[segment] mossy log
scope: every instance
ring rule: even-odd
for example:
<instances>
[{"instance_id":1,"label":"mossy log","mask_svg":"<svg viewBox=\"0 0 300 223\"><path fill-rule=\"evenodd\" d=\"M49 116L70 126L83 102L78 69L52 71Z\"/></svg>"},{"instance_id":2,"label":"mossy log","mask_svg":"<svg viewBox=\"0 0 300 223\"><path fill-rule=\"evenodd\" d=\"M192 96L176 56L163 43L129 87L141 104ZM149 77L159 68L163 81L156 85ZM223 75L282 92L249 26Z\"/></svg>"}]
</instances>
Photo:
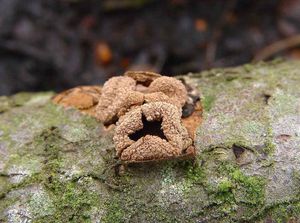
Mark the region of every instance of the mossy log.
<instances>
[{"instance_id":1,"label":"mossy log","mask_svg":"<svg viewBox=\"0 0 300 223\"><path fill-rule=\"evenodd\" d=\"M113 131L106 128L92 117L85 115L74 109L66 109L51 102L52 93L20 93L10 97L0 97L0 222L288 222L300 222L300 62L270 62L225 69L218 69L185 75L181 77L198 88L204 110L202 122L198 126L195 144L197 151L197 158L191 161L173 160L157 163L129 165L119 176L115 171L118 162L115 158L114 146L112 140Z\"/></svg>"}]
</instances>

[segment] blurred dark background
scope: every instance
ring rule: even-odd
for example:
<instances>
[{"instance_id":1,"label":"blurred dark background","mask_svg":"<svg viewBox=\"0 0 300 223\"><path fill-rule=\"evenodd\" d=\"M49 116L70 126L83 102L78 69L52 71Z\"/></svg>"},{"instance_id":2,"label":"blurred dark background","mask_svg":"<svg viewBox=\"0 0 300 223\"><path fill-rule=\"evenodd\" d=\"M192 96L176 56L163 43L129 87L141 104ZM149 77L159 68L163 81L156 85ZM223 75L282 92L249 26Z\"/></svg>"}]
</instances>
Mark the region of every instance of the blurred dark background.
<instances>
[{"instance_id":1,"label":"blurred dark background","mask_svg":"<svg viewBox=\"0 0 300 223\"><path fill-rule=\"evenodd\" d=\"M78 85L93 84L100 84L113 75L121 75L125 70L134 69L150 70L169 75L174 75L198 71L215 67L224 67L237 65L261 59L268 60L278 56L291 59L300 59L300 0L229 0L225 1L215 0L108 0L0 0L0 95L7 95L20 91L36 91L53 90L58 91Z\"/></svg>"}]
</instances>

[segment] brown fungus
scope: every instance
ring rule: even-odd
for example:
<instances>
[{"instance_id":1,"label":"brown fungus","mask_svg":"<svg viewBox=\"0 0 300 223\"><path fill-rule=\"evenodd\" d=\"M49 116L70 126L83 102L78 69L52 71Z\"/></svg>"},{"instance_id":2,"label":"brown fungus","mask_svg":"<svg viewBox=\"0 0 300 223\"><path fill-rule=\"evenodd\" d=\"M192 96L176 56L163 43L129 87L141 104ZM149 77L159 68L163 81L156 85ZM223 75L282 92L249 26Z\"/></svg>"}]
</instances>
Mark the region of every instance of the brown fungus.
<instances>
[{"instance_id":1,"label":"brown fungus","mask_svg":"<svg viewBox=\"0 0 300 223\"><path fill-rule=\"evenodd\" d=\"M183 107L187 100L187 91L183 83L180 81L172 77L163 76L161 77L156 79L150 84L149 88L149 92L153 93L154 92L161 92L168 96L172 102L172 104L176 105L178 107Z\"/></svg>"},{"instance_id":2,"label":"brown fungus","mask_svg":"<svg viewBox=\"0 0 300 223\"><path fill-rule=\"evenodd\" d=\"M181 109L187 99L187 92L184 85L176 79L171 77L164 77L152 72L144 72L140 71L136 72L126 72L124 77L113 77L104 84L100 101L97 107L97 118L105 124L111 124L116 122L118 118L134 107L141 105L145 103L163 101L174 105Z\"/></svg>"},{"instance_id":3,"label":"brown fungus","mask_svg":"<svg viewBox=\"0 0 300 223\"><path fill-rule=\"evenodd\" d=\"M190 138L186 129L181 123L181 113L177 107L171 104L164 102L152 102L138 107L130 111L120 118L115 129L114 141L116 148L117 156L124 161L135 162L157 160L175 158L183 155L190 146L192 146L192 139ZM156 122L156 127L150 122Z\"/></svg>"},{"instance_id":4,"label":"brown fungus","mask_svg":"<svg viewBox=\"0 0 300 223\"><path fill-rule=\"evenodd\" d=\"M177 102L176 105L173 100L169 97L163 93L161 92L155 92L153 93L148 93L144 95L144 103L157 102L166 102L170 104L172 104L176 106L178 106ZM180 111L181 111L181 107L177 107Z\"/></svg>"},{"instance_id":5,"label":"brown fungus","mask_svg":"<svg viewBox=\"0 0 300 223\"><path fill-rule=\"evenodd\" d=\"M165 77L155 73L139 71L137 72L127 72L124 76L114 77L107 81L102 88L95 86L90 86L78 87L68 90L57 95L53 99L54 103L61 104L67 107L74 107L95 117L106 125L118 122L115 130L114 141L117 155L121 161L126 163L139 162L145 162L177 158L191 158L195 156L195 150L193 143L196 128L202 119L202 109L199 102L198 92L196 95L198 98L191 94L191 89L182 82L170 77ZM185 110L186 116L181 112Z\"/></svg>"},{"instance_id":6,"label":"brown fungus","mask_svg":"<svg viewBox=\"0 0 300 223\"><path fill-rule=\"evenodd\" d=\"M97 117L101 121L107 124L113 123L121 116L131 108L145 103L162 101L173 104L181 108L183 103L183 99L186 98L186 90L184 90L184 85L179 81L174 78L168 77L164 77L156 73L144 71L127 71L124 76L110 78L105 84L102 90L100 86L79 86L63 92L57 95L52 99L54 103L62 105L66 107L73 107ZM95 108L97 104L97 112L95 115ZM151 83L158 79L160 80ZM153 83L151 87L148 86Z\"/></svg>"},{"instance_id":7,"label":"brown fungus","mask_svg":"<svg viewBox=\"0 0 300 223\"><path fill-rule=\"evenodd\" d=\"M140 105L143 103L144 99L143 94L135 91L136 82L133 78L120 76L118 77L114 77L108 80L103 86L102 91L101 97L98 105L96 109L97 110L96 117L105 124L109 124L114 123L118 119L118 115L123 115L126 110L133 106Z\"/></svg>"},{"instance_id":8,"label":"brown fungus","mask_svg":"<svg viewBox=\"0 0 300 223\"><path fill-rule=\"evenodd\" d=\"M137 84L140 84L147 87L156 79L160 77L161 77L161 75L153 72L145 71L128 71L123 75L133 78L135 81L136 79Z\"/></svg>"},{"instance_id":9,"label":"brown fungus","mask_svg":"<svg viewBox=\"0 0 300 223\"><path fill-rule=\"evenodd\" d=\"M52 100L54 103L62 105L65 107L73 107L79 109L81 112L93 115L95 114L95 108L99 101L101 94L101 87L97 86L80 86L73 88L60 93L53 97Z\"/></svg>"}]
</instances>

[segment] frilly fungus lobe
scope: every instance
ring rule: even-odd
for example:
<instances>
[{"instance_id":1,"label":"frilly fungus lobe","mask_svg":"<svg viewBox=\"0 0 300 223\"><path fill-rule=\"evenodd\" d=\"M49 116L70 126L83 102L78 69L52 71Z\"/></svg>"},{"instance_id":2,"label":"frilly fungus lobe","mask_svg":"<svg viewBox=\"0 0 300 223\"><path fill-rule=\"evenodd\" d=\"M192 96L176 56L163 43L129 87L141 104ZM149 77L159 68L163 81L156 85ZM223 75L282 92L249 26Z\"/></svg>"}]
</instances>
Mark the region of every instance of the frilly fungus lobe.
<instances>
[{"instance_id":1,"label":"frilly fungus lobe","mask_svg":"<svg viewBox=\"0 0 300 223\"><path fill-rule=\"evenodd\" d=\"M114 122L118 119L118 114L123 108L123 110L130 107L134 105L141 105L144 97L140 94L135 94L134 89L135 89L136 81L129 77L118 76L120 77L113 77L107 81L104 85L102 89L102 93L98 105L96 109L96 114L97 118L105 124L110 124Z\"/></svg>"},{"instance_id":2,"label":"frilly fungus lobe","mask_svg":"<svg viewBox=\"0 0 300 223\"><path fill-rule=\"evenodd\" d=\"M131 72L126 73L127 76L120 76L109 79L103 86L102 93L97 109L96 117L106 125L114 123L123 115L132 108L141 105L145 103L163 101L174 105L181 109L187 99L187 92L184 85L177 79L170 77L166 77L150 72Z\"/></svg>"},{"instance_id":3,"label":"frilly fungus lobe","mask_svg":"<svg viewBox=\"0 0 300 223\"><path fill-rule=\"evenodd\" d=\"M182 82L174 78L165 76L156 79L150 84L149 88L149 92L153 93L156 92L160 92L166 95L170 98L170 102L180 108L184 106L184 105L187 100L187 91L185 87L182 83Z\"/></svg>"},{"instance_id":4,"label":"frilly fungus lobe","mask_svg":"<svg viewBox=\"0 0 300 223\"><path fill-rule=\"evenodd\" d=\"M189 136L187 130L181 125L181 111L175 106L165 102L154 102L145 104L130 111L120 118L115 129L114 141L117 153L121 160L135 162L150 160L155 160L166 159L182 155L188 147L192 145L192 140ZM161 129L162 135L155 128L156 132L150 129L146 129L150 127L156 128L146 123L156 121L161 121L161 126L158 126L158 130ZM141 132L136 141L130 138L131 136L139 131ZM143 122L143 117L145 118L146 122Z\"/></svg>"}]
</instances>

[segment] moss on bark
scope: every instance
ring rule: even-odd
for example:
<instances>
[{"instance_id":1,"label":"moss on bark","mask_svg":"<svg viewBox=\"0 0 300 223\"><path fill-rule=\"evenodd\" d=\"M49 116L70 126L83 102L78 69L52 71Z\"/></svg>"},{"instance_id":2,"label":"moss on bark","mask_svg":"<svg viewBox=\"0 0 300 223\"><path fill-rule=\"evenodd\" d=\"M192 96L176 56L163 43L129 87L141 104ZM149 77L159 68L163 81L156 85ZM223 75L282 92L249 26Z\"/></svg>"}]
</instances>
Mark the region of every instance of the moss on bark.
<instances>
[{"instance_id":1,"label":"moss on bark","mask_svg":"<svg viewBox=\"0 0 300 223\"><path fill-rule=\"evenodd\" d=\"M277 222L285 222L289 219L299 220L300 212L300 90L300 64L296 62L280 62L276 61L227 69L219 69L183 76L187 83L195 85L201 91L201 101L204 107L204 119L197 131L196 144L198 154L196 161L170 161L152 164L137 164L129 166L123 176L115 176L114 169L116 163L112 138L112 131L107 130L93 118L80 114L77 110L63 108L52 104L50 100L52 93L41 93L37 94L23 93L8 97L0 97L0 221L17 222L25 221L34 222L224 222L248 222L273 220Z\"/></svg>"}]
</instances>

